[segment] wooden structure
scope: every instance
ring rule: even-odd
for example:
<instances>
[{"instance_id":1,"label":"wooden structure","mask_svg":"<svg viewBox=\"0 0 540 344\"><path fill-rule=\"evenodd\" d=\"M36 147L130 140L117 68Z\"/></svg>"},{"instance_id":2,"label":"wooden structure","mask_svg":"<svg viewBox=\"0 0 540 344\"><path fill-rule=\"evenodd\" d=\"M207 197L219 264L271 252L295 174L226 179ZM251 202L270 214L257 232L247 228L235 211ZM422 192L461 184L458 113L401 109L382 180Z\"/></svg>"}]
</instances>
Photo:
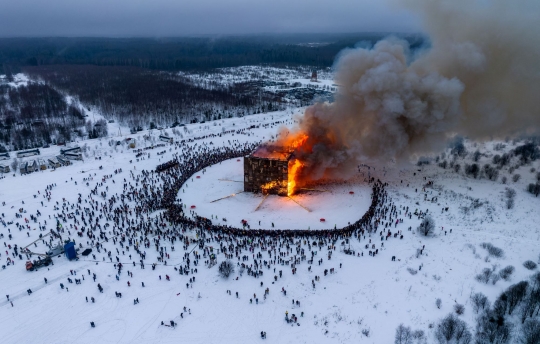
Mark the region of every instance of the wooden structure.
<instances>
[{"instance_id":1,"label":"wooden structure","mask_svg":"<svg viewBox=\"0 0 540 344\"><path fill-rule=\"evenodd\" d=\"M44 159L38 159L37 161L39 169L41 170L45 170L47 169L47 165Z\"/></svg>"},{"instance_id":2,"label":"wooden structure","mask_svg":"<svg viewBox=\"0 0 540 344\"><path fill-rule=\"evenodd\" d=\"M250 192L268 194L276 194L282 196L287 196L288 192L288 179L289 163L291 162L292 152L284 150L282 147L261 146L250 155L244 158L244 192Z\"/></svg>"},{"instance_id":3,"label":"wooden structure","mask_svg":"<svg viewBox=\"0 0 540 344\"><path fill-rule=\"evenodd\" d=\"M81 153L81 148L78 146L73 147L60 150L61 154L74 153Z\"/></svg>"},{"instance_id":4,"label":"wooden structure","mask_svg":"<svg viewBox=\"0 0 540 344\"><path fill-rule=\"evenodd\" d=\"M20 163L19 167L21 175L22 174L26 174L27 172L27 170L28 162L22 162L23 163Z\"/></svg>"},{"instance_id":5,"label":"wooden structure","mask_svg":"<svg viewBox=\"0 0 540 344\"><path fill-rule=\"evenodd\" d=\"M37 160L31 160L33 161L29 161L26 170L26 172L29 173L38 171L38 164Z\"/></svg>"},{"instance_id":6,"label":"wooden structure","mask_svg":"<svg viewBox=\"0 0 540 344\"><path fill-rule=\"evenodd\" d=\"M63 165L66 166L71 165L71 163L68 159L61 155L59 155L55 158Z\"/></svg>"},{"instance_id":7,"label":"wooden structure","mask_svg":"<svg viewBox=\"0 0 540 344\"><path fill-rule=\"evenodd\" d=\"M48 159L49 165L54 168L58 168L62 166L60 162L54 157L52 157Z\"/></svg>"},{"instance_id":8,"label":"wooden structure","mask_svg":"<svg viewBox=\"0 0 540 344\"><path fill-rule=\"evenodd\" d=\"M10 171L10 167L7 165L0 165L0 172L5 173L9 173Z\"/></svg>"},{"instance_id":9,"label":"wooden structure","mask_svg":"<svg viewBox=\"0 0 540 344\"><path fill-rule=\"evenodd\" d=\"M64 153L64 157L70 160L82 160L82 154L78 153L66 152Z\"/></svg>"},{"instance_id":10,"label":"wooden structure","mask_svg":"<svg viewBox=\"0 0 540 344\"><path fill-rule=\"evenodd\" d=\"M10 158L10 156L8 152L4 153L0 153L0 160L9 160Z\"/></svg>"}]
</instances>

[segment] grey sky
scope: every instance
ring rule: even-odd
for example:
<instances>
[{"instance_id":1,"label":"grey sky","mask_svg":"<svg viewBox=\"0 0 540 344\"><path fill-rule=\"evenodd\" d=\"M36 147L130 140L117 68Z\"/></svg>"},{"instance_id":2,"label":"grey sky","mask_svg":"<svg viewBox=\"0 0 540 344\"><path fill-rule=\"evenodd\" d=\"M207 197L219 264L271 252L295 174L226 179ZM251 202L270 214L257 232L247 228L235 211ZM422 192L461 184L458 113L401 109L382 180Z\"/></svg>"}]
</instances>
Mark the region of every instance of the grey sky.
<instances>
[{"instance_id":1,"label":"grey sky","mask_svg":"<svg viewBox=\"0 0 540 344\"><path fill-rule=\"evenodd\" d=\"M417 20L408 12L402 9L390 7L389 2L374 0L223 0L40 0L0 0L0 36L178 36L202 34L222 34L336 32L381 31L407 32L417 31L419 27Z\"/></svg>"}]
</instances>

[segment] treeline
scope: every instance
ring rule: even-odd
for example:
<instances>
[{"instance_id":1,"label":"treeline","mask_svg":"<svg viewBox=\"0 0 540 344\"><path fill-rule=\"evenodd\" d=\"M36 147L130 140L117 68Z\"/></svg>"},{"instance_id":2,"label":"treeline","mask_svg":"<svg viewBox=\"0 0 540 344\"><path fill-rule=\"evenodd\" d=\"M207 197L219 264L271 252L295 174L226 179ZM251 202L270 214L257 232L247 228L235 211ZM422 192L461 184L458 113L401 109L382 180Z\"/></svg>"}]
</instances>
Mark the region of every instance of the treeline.
<instances>
[{"instance_id":1,"label":"treeline","mask_svg":"<svg viewBox=\"0 0 540 344\"><path fill-rule=\"evenodd\" d=\"M138 38L127 39L111 38L8 38L0 39L0 74L15 74L25 66L59 65L74 64L89 64L101 66L127 66L158 70L206 70L216 68L263 64L282 65L307 65L321 68L332 66L335 57L342 49L353 46L361 41L368 45L373 44L388 34L367 34L255 36L229 37L193 37L160 39ZM417 35L401 36L408 40L413 50L424 44L423 38ZM304 44L308 42L317 44Z\"/></svg>"},{"instance_id":2,"label":"treeline","mask_svg":"<svg viewBox=\"0 0 540 344\"><path fill-rule=\"evenodd\" d=\"M67 103L65 97L56 90L47 84L31 82L17 87L11 87L7 85L0 85L0 151L25 149L38 147L47 144L70 141L76 136L85 136L84 128L85 120L82 110Z\"/></svg>"},{"instance_id":3,"label":"treeline","mask_svg":"<svg viewBox=\"0 0 540 344\"><path fill-rule=\"evenodd\" d=\"M77 98L88 110L94 109L108 119L114 119L133 128L143 128L160 126L169 127L176 123L192 123L283 109L284 105L281 98L270 92L257 92L257 84L239 83L228 86L215 85L211 88L206 88L195 85L185 78L174 73L153 71L132 67L104 67L89 65L53 66L25 67L24 72L34 79L43 81Z\"/></svg>"}]
</instances>

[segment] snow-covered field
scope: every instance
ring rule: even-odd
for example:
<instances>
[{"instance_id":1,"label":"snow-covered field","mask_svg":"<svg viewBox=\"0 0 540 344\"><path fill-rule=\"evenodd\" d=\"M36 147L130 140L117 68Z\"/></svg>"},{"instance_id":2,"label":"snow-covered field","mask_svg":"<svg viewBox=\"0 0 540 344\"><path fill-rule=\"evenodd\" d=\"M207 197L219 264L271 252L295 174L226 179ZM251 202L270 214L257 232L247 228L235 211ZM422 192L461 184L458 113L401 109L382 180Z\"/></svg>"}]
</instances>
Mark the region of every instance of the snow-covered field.
<instances>
[{"instance_id":1,"label":"snow-covered field","mask_svg":"<svg viewBox=\"0 0 540 344\"><path fill-rule=\"evenodd\" d=\"M290 229L323 229L335 226L340 228L359 219L359 215L367 211L371 202L370 196L371 188L365 183L348 183L344 185L331 185L303 192L293 197L294 201L289 198L275 195L270 195L263 200L264 196L251 193L243 193L243 159L232 159L206 169L204 173L198 173L181 191L178 198L188 205L196 207L196 214L210 218L214 218L213 222L220 224L230 224L238 227L242 226L241 220L245 220L254 229L269 229L274 222L275 228ZM236 196L220 199L234 194Z\"/></svg>"},{"instance_id":2,"label":"snow-covered field","mask_svg":"<svg viewBox=\"0 0 540 344\"><path fill-rule=\"evenodd\" d=\"M218 276L217 265L209 268L201 262L195 274L181 275L174 268L183 264L183 255L199 248L192 242L185 250L179 241L172 252L170 242L160 241L170 256L164 266L153 243L158 235L149 235L150 247L140 249L146 252L145 269L139 267L137 255L112 242L97 239L104 247L99 253L93 246L93 255L70 261L63 256L53 258L54 265L30 273L25 270L26 255L14 257L13 246L24 247L37 240L30 248L35 253L49 250L38 237L56 228L56 216L76 212L76 204L89 209L91 199L104 203L100 192L120 196L124 181L135 184L131 177L183 153L173 145L146 150L139 158L125 144L110 146L108 140L90 140L77 143L85 147L84 160L55 170L46 170L23 176L10 173L0 180L1 250L0 289L0 337L2 343L250 343L262 341L259 333L266 330L268 343L393 343L396 328L400 323L425 332L424 342L433 343L436 324L459 303L465 306L463 317L473 331L475 317L469 297L477 291L486 294L491 302L511 284L526 278L533 273L521 265L527 260L538 261L540 250L540 200L524 190L540 167L537 161L512 172L522 174L516 183L505 169L499 178L508 177L508 183L471 178L436 165L386 166L384 172L379 168L368 173L388 183L387 190L402 222L393 230L403 231L404 239L390 237L381 247L379 235L350 240L350 248L362 256L345 255L343 241L336 242L332 257L328 261L328 247L314 248L317 253L313 264L302 261L293 275L290 266L278 264L264 270L264 276L255 278L238 270L226 280ZM310 192L295 197L309 212L285 198L270 197L255 211L262 198L244 193L216 202L211 201L242 190L242 184L218 179L241 180L243 163L232 159L202 171L184 185L178 196L199 215L240 226L240 219L246 219L252 228L269 228L272 221L278 228L339 228L362 217L370 202L370 188L361 182L367 171L361 168L357 182L329 186L326 192ZM193 139L187 146L227 146L234 142L257 142L272 139L281 121L290 126L295 122L290 111L187 125L174 140ZM436 221L436 236L425 238L414 232L421 221L415 216L405 216L406 208L430 213ZM509 265L516 266L511 280L485 284L474 279L485 268L499 269ZM137 149L157 144L158 130L129 135L137 141ZM63 239L70 237L84 248L91 247L88 238L77 236L69 218L63 225ZM485 154L478 163L482 166L496 154L493 142L476 146L466 143L470 152L478 149ZM134 276L128 278L126 270L116 279L117 272L105 252L113 252ZM504 249L504 257L491 257L480 245L485 242ZM507 210L505 194L507 186L516 190L514 210ZM253 264L253 255L261 252L268 259L266 251L255 245L245 264ZM298 316L298 324L289 324L284 321L286 312ZM57 155L60 147L42 149L43 157ZM378 255L372 258L365 247L368 243L377 245ZM161 321L168 325L171 319L179 324L176 328L161 326ZM144 218L148 223L160 215L158 211ZM47 185L52 185L50 200L44 197ZM67 279L82 278L82 284L68 283ZM324 276L323 271L332 267L336 273ZM184 236L195 239L196 233L188 231ZM520 144L508 142L506 151ZM103 217L98 220L101 226L110 221ZM313 289L314 276L321 277ZM103 230L112 238L111 227ZM273 281L280 269L284 275ZM98 291L97 282L104 288L103 294ZM223 134L198 140L204 135ZM259 301L250 303L255 292ZM226 258L218 253L218 264ZM6 265L8 256L16 263ZM442 301L440 309L435 305L438 298ZM114 291L122 293L122 298L116 298ZM60 282L70 290L60 289ZM266 287L270 293L263 299ZM128 136L112 138L120 141ZM96 187L97 195L89 194ZM187 287L194 276L197 280ZM425 246L422 255L416 253ZM305 240L300 246L307 249Z\"/></svg>"}]
</instances>

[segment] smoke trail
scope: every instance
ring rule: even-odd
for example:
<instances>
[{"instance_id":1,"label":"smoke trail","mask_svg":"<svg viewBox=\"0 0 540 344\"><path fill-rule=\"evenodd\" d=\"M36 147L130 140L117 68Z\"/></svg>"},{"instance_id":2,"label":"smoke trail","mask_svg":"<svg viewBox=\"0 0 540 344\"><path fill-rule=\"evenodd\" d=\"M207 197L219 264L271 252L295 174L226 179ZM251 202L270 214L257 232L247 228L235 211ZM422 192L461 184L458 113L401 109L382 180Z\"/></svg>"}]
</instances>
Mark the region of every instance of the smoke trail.
<instances>
[{"instance_id":1,"label":"smoke trail","mask_svg":"<svg viewBox=\"0 0 540 344\"><path fill-rule=\"evenodd\" d=\"M431 43L431 48L418 54L410 64L407 59L410 55L406 42L391 38L379 42L371 49L358 48L343 51L336 64L336 82L339 86L334 103L317 104L308 108L299 121L299 127L290 135L280 135L282 145L300 135L307 135L308 139L297 149L296 154L305 164L300 179L309 180L324 178L348 177L358 163L386 162L392 159L407 160L416 155L437 151L443 147L447 138L458 133L474 139L497 138L540 128L540 31L536 20L540 15L540 2L533 0L504 1L498 0L475 1L457 0L450 1L422 0L406 0L406 6L420 14Z\"/></svg>"}]
</instances>

